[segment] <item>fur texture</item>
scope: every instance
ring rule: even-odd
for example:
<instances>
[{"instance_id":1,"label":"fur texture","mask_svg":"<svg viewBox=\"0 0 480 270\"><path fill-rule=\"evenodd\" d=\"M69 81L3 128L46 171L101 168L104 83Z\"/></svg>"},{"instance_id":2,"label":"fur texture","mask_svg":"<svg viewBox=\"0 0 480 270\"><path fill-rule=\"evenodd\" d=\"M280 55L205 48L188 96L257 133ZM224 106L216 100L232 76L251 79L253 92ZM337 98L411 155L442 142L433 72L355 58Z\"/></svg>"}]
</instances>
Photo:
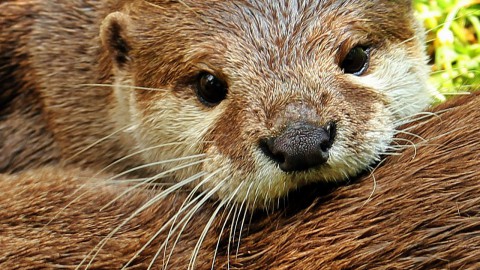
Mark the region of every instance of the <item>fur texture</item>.
<instances>
[{"instance_id":1,"label":"fur texture","mask_svg":"<svg viewBox=\"0 0 480 270\"><path fill-rule=\"evenodd\" d=\"M115 161L108 171L118 173L132 168L159 181L183 181L188 188L214 192L210 196L226 203L231 200L253 209L272 206L292 190L313 182L345 181L378 161L381 155L387 152L396 127L429 104L428 69L423 48L423 31L414 18L410 1L375 0L367 2L330 0L237 1L95 0L53 1L9 0L0 2L0 73L2 112L0 135L6 141L1 145L0 172L16 172L49 164L72 165L99 171ZM260 142L282 135L291 126L305 123L320 130L330 123L336 124L336 133L324 163L309 170L288 173L280 168L279 161L265 153ZM222 80L228 87L226 98L215 106L204 103L198 93L198 79L206 72ZM357 46L369 51L368 68L359 76L343 71L342 62Z\"/></svg>"},{"instance_id":2,"label":"fur texture","mask_svg":"<svg viewBox=\"0 0 480 270\"><path fill-rule=\"evenodd\" d=\"M413 18L411 1L299 1L260 1L74 0L70 1L0 0L0 220L0 269L79 268L102 269L189 268L273 269L370 268L478 268L479 224L479 93L455 100L436 109L438 117L430 116L399 134L393 145L389 146L396 127L427 105L429 97L422 31ZM259 149L260 139L281 134L289 124L303 121L320 126L334 120L339 129L328 163L309 172L286 174ZM276 204L279 198L298 187L315 182L343 180L363 170L384 155L404 148L402 155L389 157L377 170L333 191L311 186L287 197L285 208L273 214L255 212L250 219L245 209ZM196 93L196 81L202 72L210 72L229 85L227 98L216 106L205 105ZM367 72L360 77L342 72L340 61L356 46L369 46L371 57ZM119 174L132 182L134 177L160 180L161 184L136 186L128 182L111 180ZM151 168L134 172L131 168L146 164Z\"/></svg>"},{"instance_id":3,"label":"fur texture","mask_svg":"<svg viewBox=\"0 0 480 270\"><path fill-rule=\"evenodd\" d=\"M480 127L477 122L480 117L480 92L449 101L433 110L435 115L411 124L409 130L413 135L401 137L415 143L416 148L408 147L398 156L391 156L370 175L365 175L347 186L341 187L319 198L326 191L315 187L309 189L313 199L309 200L303 191L297 196L290 197L284 211L268 215L259 214L244 226L238 255L234 241L229 245L229 222L221 238L219 235L224 225L224 217L217 218L210 229L197 260L197 269L210 269L214 252L218 243L215 269L262 269L461 269L475 269L480 267L480 169ZM126 190L127 186L90 178L92 173L82 170L69 170L54 168L47 168L15 175L1 175L0 187L0 269L74 268L87 257L80 270L86 266L98 243L127 218L157 194L156 190L139 189L104 207ZM179 203L186 195L179 193L158 201L137 215L118 230L99 251L89 269L121 269L178 209ZM169 264L169 269L186 269L199 236L215 208L215 203L208 203L190 222L176 246ZM128 269L146 269L166 236L161 234L128 265ZM162 250L152 269L161 269L165 256Z\"/></svg>"}]
</instances>

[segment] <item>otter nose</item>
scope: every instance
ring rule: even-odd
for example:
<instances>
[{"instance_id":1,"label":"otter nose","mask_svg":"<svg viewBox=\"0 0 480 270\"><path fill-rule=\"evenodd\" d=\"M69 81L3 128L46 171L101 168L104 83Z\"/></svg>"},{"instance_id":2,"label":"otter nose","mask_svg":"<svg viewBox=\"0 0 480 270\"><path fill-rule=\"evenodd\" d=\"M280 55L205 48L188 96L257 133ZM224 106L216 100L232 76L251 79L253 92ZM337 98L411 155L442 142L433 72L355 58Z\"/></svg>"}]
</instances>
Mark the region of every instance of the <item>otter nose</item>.
<instances>
[{"instance_id":1,"label":"otter nose","mask_svg":"<svg viewBox=\"0 0 480 270\"><path fill-rule=\"evenodd\" d=\"M332 145L336 135L336 126L333 122L324 127L318 127L304 122L300 122L289 126L280 136L274 138L262 139L260 142L260 146L264 153L273 160L278 163L280 168L286 172L304 171L321 165L327 162L329 155L329 151Z\"/></svg>"}]
</instances>

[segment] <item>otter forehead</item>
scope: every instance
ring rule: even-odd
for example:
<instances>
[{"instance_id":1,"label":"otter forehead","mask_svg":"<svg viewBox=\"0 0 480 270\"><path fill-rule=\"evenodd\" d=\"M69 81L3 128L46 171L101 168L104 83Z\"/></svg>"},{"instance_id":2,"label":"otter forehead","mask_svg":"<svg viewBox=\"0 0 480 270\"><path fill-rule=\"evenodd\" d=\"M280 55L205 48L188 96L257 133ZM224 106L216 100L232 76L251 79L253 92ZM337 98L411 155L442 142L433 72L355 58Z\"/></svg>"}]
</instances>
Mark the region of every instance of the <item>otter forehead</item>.
<instances>
[{"instance_id":1,"label":"otter forehead","mask_svg":"<svg viewBox=\"0 0 480 270\"><path fill-rule=\"evenodd\" d=\"M198 15L196 19L210 25L210 30L217 29L239 35L247 39L270 41L274 44L293 42L297 43L298 35L311 34L313 29L322 30L326 37L335 30L357 29L373 34L371 30L376 30L379 36L395 36L399 38L412 35L413 31L407 25L412 22L409 10L411 1L392 1L387 0L365 1L331 1L294 0L278 1L243 1L182 1L183 7L188 6L188 10ZM401 30L402 25L406 28Z\"/></svg>"},{"instance_id":2,"label":"otter forehead","mask_svg":"<svg viewBox=\"0 0 480 270\"><path fill-rule=\"evenodd\" d=\"M410 4L400 4L396 1L309 1L290 0L284 1L151 1L158 7L140 11L138 18L145 21L137 27L147 31L141 31L145 40L158 39L154 41L163 49L157 54L169 55L167 59L159 55L157 61L169 61L161 66L169 66L163 80L168 80L182 74L187 76L200 70L209 70L242 76L245 68L267 77L281 74L290 79L294 79L302 68L307 69L302 72L308 74L308 70L314 68L317 76L321 72L341 72L336 65L345 54L355 45L370 45L379 46L384 43L410 39L414 35L409 9ZM141 16L146 12L152 12L152 16ZM146 68L145 72L151 72L156 68ZM177 59L171 59L170 55L176 55Z\"/></svg>"}]
</instances>

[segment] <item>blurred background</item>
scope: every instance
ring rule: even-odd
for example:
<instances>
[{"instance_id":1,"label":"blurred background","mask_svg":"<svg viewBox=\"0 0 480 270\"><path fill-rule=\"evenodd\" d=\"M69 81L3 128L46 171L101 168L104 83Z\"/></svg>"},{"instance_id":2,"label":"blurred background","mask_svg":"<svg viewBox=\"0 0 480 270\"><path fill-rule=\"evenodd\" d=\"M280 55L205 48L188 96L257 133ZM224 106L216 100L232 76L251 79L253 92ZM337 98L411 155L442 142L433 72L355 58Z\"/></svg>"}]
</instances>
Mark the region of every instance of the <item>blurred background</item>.
<instances>
[{"instance_id":1,"label":"blurred background","mask_svg":"<svg viewBox=\"0 0 480 270\"><path fill-rule=\"evenodd\" d=\"M472 89L480 89L480 46L479 42L480 32L480 0L414 0L414 4L418 17L424 24L427 30L428 52L431 57L432 70L431 77L431 83L434 84L439 91L436 95L437 102L441 102L450 97Z\"/></svg>"}]
</instances>

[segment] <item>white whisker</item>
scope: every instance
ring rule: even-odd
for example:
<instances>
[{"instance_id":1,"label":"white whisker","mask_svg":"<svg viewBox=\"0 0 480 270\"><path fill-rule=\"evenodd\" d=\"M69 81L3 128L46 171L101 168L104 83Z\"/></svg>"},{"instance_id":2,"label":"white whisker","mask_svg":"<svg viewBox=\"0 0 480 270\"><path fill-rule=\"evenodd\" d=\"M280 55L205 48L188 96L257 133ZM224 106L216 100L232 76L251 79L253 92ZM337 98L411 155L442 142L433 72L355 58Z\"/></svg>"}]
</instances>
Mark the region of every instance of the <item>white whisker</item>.
<instances>
[{"instance_id":1,"label":"white whisker","mask_svg":"<svg viewBox=\"0 0 480 270\"><path fill-rule=\"evenodd\" d=\"M163 172L149 178L143 182L142 182L131 187L122 192L121 194L116 197L109 203L103 207L102 207L101 211L111 205L119 199L127 194L133 190L137 189L141 186L154 181L172 172L173 172L193 166L204 162L210 160L208 159L190 163L180 166L174 168ZM191 180L189 177L190 181L184 180L165 190L165 191L175 189L177 189L188 184L196 179Z\"/></svg>"},{"instance_id":2,"label":"white whisker","mask_svg":"<svg viewBox=\"0 0 480 270\"><path fill-rule=\"evenodd\" d=\"M377 183L376 178L374 175L374 173L381 165L382 164L386 161L386 159L382 159L384 160L380 161L372 171L371 174L370 174L373 180L373 186L372 191L368 198L367 199L363 204L362 207L364 207L367 203L371 201L371 199L372 199L377 187Z\"/></svg>"},{"instance_id":3,"label":"white whisker","mask_svg":"<svg viewBox=\"0 0 480 270\"><path fill-rule=\"evenodd\" d=\"M107 185L127 184L135 183L139 183L140 182L144 184L142 185L148 186L146 185L159 186L168 186L174 184L173 182L169 182L151 183L145 183L151 178L137 178L135 179L124 179L112 181L110 181Z\"/></svg>"},{"instance_id":4,"label":"white whisker","mask_svg":"<svg viewBox=\"0 0 480 270\"><path fill-rule=\"evenodd\" d=\"M188 144L185 142L174 142L172 143L168 143L160 145L149 147L135 152L126 156L111 163L107 166L98 172L96 173L94 177L104 172L110 168L130 158L141 154L149 151L165 147L173 146L177 145Z\"/></svg>"},{"instance_id":5,"label":"white whisker","mask_svg":"<svg viewBox=\"0 0 480 270\"><path fill-rule=\"evenodd\" d=\"M135 125L129 125L113 132L110 134L96 141L79 151L73 155L66 158L65 160L66 162L70 161L74 159L83 153L84 153L92 148L97 145L107 140L120 133L133 127Z\"/></svg>"},{"instance_id":6,"label":"white whisker","mask_svg":"<svg viewBox=\"0 0 480 270\"><path fill-rule=\"evenodd\" d=\"M45 227L51 224L52 220L53 221L62 213L69 207L74 203L76 202L89 192L88 190L83 192L61 209L48 221L48 223L43 226ZM71 197L78 193L81 190L86 186L92 183L86 183L81 185L68 197ZM92 184L95 185L101 185L99 184Z\"/></svg>"},{"instance_id":7,"label":"white whisker","mask_svg":"<svg viewBox=\"0 0 480 270\"><path fill-rule=\"evenodd\" d=\"M186 205L185 204L198 190L200 187L212 179L215 175L225 169L221 168L212 173L211 173L194 188L187 197L182 205L175 215L170 218L144 245L130 260L127 264L126 263L124 269L145 250L169 225L173 226L179 215L201 198L203 198L199 204L201 205L218 191L221 187L220 185L209 191L205 191L198 196L193 200ZM170 232L166 239L153 258L150 264L149 269L153 266L153 262L154 263L158 257L160 252L163 248L168 242L168 238L170 237ZM187 224L194 212L189 216L190 212L181 220L180 224ZM208 174L205 172L203 172L191 177L193 178L198 179Z\"/></svg>"},{"instance_id":8,"label":"white whisker","mask_svg":"<svg viewBox=\"0 0 480 270\"><path fill-rule=\"evenodd\" d=\"M95 254L93 256L90 260L86 267L87 269L93 262L93 261L99 253L101 249L105 246L106 242L124 226L139 214L150 207L155 203L164 198L181 187L196 180L200 177L207 173L201 172L163 191L156 195L146 203L134 212L119 225L113 230L101 241L95 247L84 259L77 267L76 269L83 265L89 256L96 250Z\"/></svg>"},{"instance_id":9,"label":"white whisker","mask_svg":"<svg viewBox=\"0 0 480 270\"><path fill-rule=\"evenodd\" d=\"M221 229L217 240L217 244L215 248L214 255L212 260L212 264L211 269L213 270L217 255L220 244L220 241L226 226L233 210L233 209L237 207L230 207L230 209L225 219L224 223ZM243 183L236 188L236 190L232 193L231 193L228 199L228 203L226 205L224 211L225 212L227 208L231 205L232 201L237 195L238 191L243 187ZM227 250L229 251L231 235L232 232L230 232L229 244L228 245ZM196 256L199 254L195 255Z\"/></svg>"},{"instance_id":10,"label":"white whisker","mask_svg":"<svg viewBox=\"0 0 480 270\"><path fill-rule=\"evenodd\" d=\"M426 141L426 139L421 136L418 135L410 132L408 132L404 130L396 130L395 133L398 134L404 134L421 140L422 141ZM398 138L394 138L394 140L399 138L397 137Z\"/></svg>"},{"instance_id":11,"label":"white whisker","mask_svg":"<svg viewBox=\"0 0 480 270\"><path fill-rule=\"evenodd\" d=\"M244 212L244 214L240 224L240 228L237 246L236 251L236 257L238 257L238 253L240 248L240 244L243 228L248 210L248 206L246 203L247 199L248 201L249 194L254 184L254 182L252 182L247 190L245 197L242 202L240 210L241 208L242 210L245 205ZM240 211L241 213L241 210Z\"/></svg>"},{"instance_id":12,"label":"white whisker","mask_svg":"<svg viewBox=\"0 0 480 270\"><path fill-rule=\"evenodd\" d=\"M205 157L207 155L203 154L199 154L195 155L183 157L159 161L157 162L153 162L135 167L114 176L110 177L107 181L110 181L115 180L116 182L115 178L121 177L139 170L156 166L164 164L172 163L192 159Z\"/></svg>"},{"instance_id":13,"label":"white whisker","mask_svg":"<svg viewBox=\"0 0 480 270\"><path fill-rule=\"evenodd\" d=\"M232 222L230 227L230 231L228 240L227 249L227 269L230 269L230 257L232 244L234 244L236 228L240 219L241 211L238 204L235 204L235 209L234 214L232 218Z\"/></svg>"},{"instance_id":14,"label":"white whisker","mask_svg":"<svg viewBox=\"0 0 480 270\"><path fill-rule=\"evenodd\" d=\"M416 157L417 153L417 147L416 145L413 141L406 139L399 138L395 138L395 142L396 141L406 142L409 143L409 146L413 147L414 151L414 154L412 158L413 160ZM403 145L401 146L405 147L408 145Z\"/></svg>"},{"instance_id":15,"label":"white whisker","mask_svg":"<svg viewBox=\"0 0 480 270\"><path fill-rule=\"evenodd\" d=\"M440 115L445 112L449 110L447 108L447 110L436 112L435 113L429 112L421 112L414 115L413 115L399 119L394 122L394 126L400 126L409 123L415 122L419 122L420 124L424 124L423 120L430 118L432 119L430 120L437 119L441 120L441 119Z\"/></svg>"},{"instance_id":16,"label":"white whisker","mask_svg":"<svg viewBox=\"0 0 480 270\"><path fill-rule=\"evenodd\" d=\"M78 86L96 87L100 87L109 88L113 87L120 88L131 89L138 90L155 91L164 92L169 90L164 89L154 88L143 87L126 85L122 85L104 84L81 84Z\"/></svg>"},{"instance_id":17,"label":"white whisker","mask_svg":"<svg viewBox=\"0 0 480 270\"><path fill-rule=\"evenodd\" d=\"M180 224L184 224L177 236L172 246L172 248L167 260L163 260L164 268L166 268L172 255L176 245L178 242L186 226L192 217L195 212L197 212L200 207L220 189L223 187L224 179L216 185L214 189L208 192L204 197L194 208L189 210L185 217L181 220L177 226L173 227L176 221L177 216L173 219L171 227L167 236L159 250L155 256L154 261L157 258L162 247L164 248L164 259L166 256L168 242L173 233L178 230ZM217 174L225 170L226 166L216 170L216 171L211 174L203 181L192 190L183 203L181 207L179 212L182 212L187 209L198 200L202 196L198 196L194 200L190 201L193 196L199 188L201 186L212 178ZM184 205L188 202L188 203L185 207Z\"/></svg>"},{"instance_id":18,"label":"white whisker","mask_svg":"<svg viewBox=\"0 0 480 270\"><path fill-rule=\"evenodd\" d=\"M218 206L214 212L204 228L200 237L195 247L190 260L188 268L189 270L193 270L195 265L198 254L200 250L200 248L213 222L217 216L218 212L222 209L224 205L229 204L233 198L233 196L228 200L221 200ZM242 185L239 185L239 186L233 193L237 194L238 190L238 188Z\"/></svg>"},{"instance_id":19,"label":"white whisker","mask_svg":"<svg viewBox=\"0 0 480 270\"><path fill-rule=\"evenodd\" d=\"M186 215L173 230L173 231L177 231L181 224L183 224L183 225L178 234L175 241L172 246L171 250L167 259L165 263L164 268L166 268L173 254L175 248L180 238L188 223L193 216L204 204L208 199L214 195L213 194L225 186L223 185L226 179L224 179L211 191L198 203L191 209L189 211ZM167 244L165 241L161 248L165 245Z\"/></svg>"}]
</instances>

